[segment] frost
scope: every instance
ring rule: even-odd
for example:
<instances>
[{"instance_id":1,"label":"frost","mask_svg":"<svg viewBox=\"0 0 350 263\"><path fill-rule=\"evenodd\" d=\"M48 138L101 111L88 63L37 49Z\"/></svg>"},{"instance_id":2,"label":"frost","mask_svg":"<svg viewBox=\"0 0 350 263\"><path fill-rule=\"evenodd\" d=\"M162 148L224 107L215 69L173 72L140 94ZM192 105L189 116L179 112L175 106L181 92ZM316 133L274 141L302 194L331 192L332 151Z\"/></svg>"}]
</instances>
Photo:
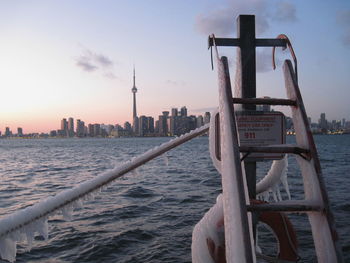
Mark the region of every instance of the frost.
<instances>
[{"instance_id":1,"label":"frost","mask_svg":"<svg viewBox=\"0 0 350 263\"><path fill-rule=\"evenodd\" d=\"M0 250L1 258L7 260L11 262L13 262L15 261L16 249L16 241L10 238L10 237L0 238Z\"/></svg>"},{"instance_id":2,"label":"frost","mask_svg":"<svg viewBox=\"0 0 350 263\"><path fill-rule=\"evenodd\" d=\"M283 159L279 160L274 160L269 171L263 179L259 181L256 187L256 191L259 198L264 200L269 201L271 194L274 201L281 201L282 199L280 188L281 183L283 185L289 199L291 199L287 178L288 156L286 155Z\"/></svg>"},{"instance_id":3,"label":"frost","mask_svg":"<svg viewBox=\"0 0 350 263\"><path fill-rule=\"evenodd\" d=\"M83 206L83 201L89 201L94 200L94 197L99 191L104 189L104 186L108 186L112 181L131 171L135 171L136 168L157 157L169 150L191 139L204 133L208 130L208 125L204 125L178 138L172 140L152 149L145 153L138 156L130 161L125 162L120 165L76 186L71 189L60 192L56 195L43 200L34 205L15 212L0 219L0 254L1 258L14 263L16 255L16 246L17 242L25 240L26 238L29 250L37 233L47 239L48 237L48 226L47 221L49 217L61 212L65 219L71 219L74 209Z\"/></svg>"},{"instance_id":4,"label":"frost","mask_svg":"<svg viewBox=\"0 0 350 263\"><path fill-rule=\"evenodd\" d=\"M208 238L213 241L216 247L220 246L224 246L223 233L223 220L224 216L223 214L223 210L222 193L217 198L216 204L212 207L210 209L196 225L194 228L192 235L192 262L195 263L214 263L214 262L209 252L207 243Z\"/></svg>"}]
</instances>

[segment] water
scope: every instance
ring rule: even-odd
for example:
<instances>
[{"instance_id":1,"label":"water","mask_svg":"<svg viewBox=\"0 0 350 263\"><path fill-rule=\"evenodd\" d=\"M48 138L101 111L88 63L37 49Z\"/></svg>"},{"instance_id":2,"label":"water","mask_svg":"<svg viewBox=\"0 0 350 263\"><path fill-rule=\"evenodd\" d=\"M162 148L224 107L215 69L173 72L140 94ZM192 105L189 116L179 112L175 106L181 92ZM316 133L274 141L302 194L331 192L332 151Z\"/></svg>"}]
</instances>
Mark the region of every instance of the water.
<instances>
[{"instance_id":1,"label":"water","mask_svg":"<svg viewBox=\"0 0 350 263\"><path fill-rule=\"evenodd\" d=\"M117 180L107 189L96 196L95 200L84 203L83 208L75 210L72 221L65 221L60 214L49 219L49 240L45 241L40 237L36 237L32 250L27 252L23 243L18 245L17 262L50 262L54 263L73 262L191 262L191 237L193 227L214 203L217 195L221 192L221 180L211 162L208 152L208 137L201 137L191 141L150 162L137 170ZM0 140L0 208L0 216L5 215L69 188L148 150L168 140L167 138L125 138L123 139L73 139L19 140ZM348 221L350 214L349 192L350 180L348 173L350 169L350 136L315 136L324 175L344 253L345 261L350 261L350 228ZM315 258L307 217L294 215L290 217L297 232L302 262L314 262ZM294 157L289 157L289 181L293 199L302 198L302 183ZM260 163L258 173L260 178L269 168L267 163ZM288 136L289 141L295 139Z\"/></svg>"}]
</instances>

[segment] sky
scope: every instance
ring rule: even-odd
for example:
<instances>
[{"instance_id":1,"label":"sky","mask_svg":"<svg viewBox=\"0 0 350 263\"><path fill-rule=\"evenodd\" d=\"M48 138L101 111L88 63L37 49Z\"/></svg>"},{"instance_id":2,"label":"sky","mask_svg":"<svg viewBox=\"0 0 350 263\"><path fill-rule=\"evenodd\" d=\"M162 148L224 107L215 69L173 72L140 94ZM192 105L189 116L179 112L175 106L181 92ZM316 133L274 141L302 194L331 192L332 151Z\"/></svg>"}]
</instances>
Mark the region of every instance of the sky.
<instances>
[{"instance_id":1,"label":"sky","mask_svg":"<svg viewBox=\"0 0 350 263\"><path fill-rule=\"evenodd\" d=\"M186 106L190 114L199 115L218 106L217 72L211 70L210 53L207 48L207 36L213 32L217 37L236 37L236 19L239 14L252 14L256 16L256 34L258 38L274 38L283 32L290 38L298 59L299 84L308 115L317 123L320 113L325 112L328 120L350 119L350 1L346 0L280 0L207 0L203 1L187 0L137 0L131 1L113 0L63 0L59 1L43 0L0 0L0 129L3 133L6 126L16 133L17 127L23 127L24 133L47 132L60 128L60 119L72 117L87 123L121 124L132 119L132 84L133 64L136 70L137 102L137 114L156 117L163 111ZM290 57L287 51L277 51L277 69L273 72L271 62L271 48L257 48L257 96L269 96L277 98L286 98L281 67L283 60ZM236 47L218 49L220 54L228 56L232 82L234 78Z\"/></svg>"}]
</instances>

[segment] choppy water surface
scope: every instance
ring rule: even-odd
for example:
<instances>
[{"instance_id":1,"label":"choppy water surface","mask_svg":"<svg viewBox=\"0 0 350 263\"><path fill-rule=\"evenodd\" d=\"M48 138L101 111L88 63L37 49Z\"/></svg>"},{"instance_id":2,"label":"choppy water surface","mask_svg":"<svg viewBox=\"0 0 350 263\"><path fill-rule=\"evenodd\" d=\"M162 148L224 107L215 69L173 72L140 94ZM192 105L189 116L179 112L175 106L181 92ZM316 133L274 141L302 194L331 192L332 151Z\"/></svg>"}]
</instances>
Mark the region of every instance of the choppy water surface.
<instances>
[{"instance_id":1,"label":"choppy water surface","mask_svg":"<svg viewBox=\"0 0 350 263\"><path fill-rule=\"evenodd\" d=\"M191 237L193 228L203 215L215 202L216 197L221 191L220 177L211 163L208 151L208 137L201 137L191 141L150 162L137 170L117 180L107 189L97 195L94 201L85 202L84 207L75 211L72 221L64 221L60 215L49 218L49 241L37 237L32 250L28 253L22 243L18 247L17 262L191 262ZM0 140L0 216L8 214L91 178L168 140L167 138L125 138L123 139L57 139L35 140ZM350 182L350 136L315 136L318 148L324 175L344 253L345 261L350 261L350 228L349 224L350 212L349 192ZM292 215L291 219L296 229L300 248L301 262L314 262L315 258L307 217ZM302 198L302 183L294 157L289 157L289 182L293 199ZM269 167L268 163L259 163L258 177L264 175Z\"/></svg>"}]
</instances>

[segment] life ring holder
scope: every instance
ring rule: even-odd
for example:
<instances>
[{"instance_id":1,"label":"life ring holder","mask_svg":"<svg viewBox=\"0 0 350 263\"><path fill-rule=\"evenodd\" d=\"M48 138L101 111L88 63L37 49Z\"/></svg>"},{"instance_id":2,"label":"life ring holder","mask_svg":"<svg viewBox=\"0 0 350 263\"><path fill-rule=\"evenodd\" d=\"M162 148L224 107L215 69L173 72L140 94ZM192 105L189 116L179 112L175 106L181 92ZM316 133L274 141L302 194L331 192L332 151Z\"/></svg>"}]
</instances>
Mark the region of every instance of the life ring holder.
<instances>
[{"instance_id":1,"label":"life ring holder","mask_svg":"<svg viewBox=\"0 0 350 263\"><path fill-rule=\"evenodd\" d=\"M272 211L264 211L262 212L258 212L259 221L269 226L275 235L279 243L279 250L278 259L283 260L289 261L296 262L300 259L300 257L297 252L298 246L297 236L294 229L292 224L288 218L284 213ZM264 204L268 202L264 201L251 199L250 202L252 204Z\"/></svg>"}]
</instances>

